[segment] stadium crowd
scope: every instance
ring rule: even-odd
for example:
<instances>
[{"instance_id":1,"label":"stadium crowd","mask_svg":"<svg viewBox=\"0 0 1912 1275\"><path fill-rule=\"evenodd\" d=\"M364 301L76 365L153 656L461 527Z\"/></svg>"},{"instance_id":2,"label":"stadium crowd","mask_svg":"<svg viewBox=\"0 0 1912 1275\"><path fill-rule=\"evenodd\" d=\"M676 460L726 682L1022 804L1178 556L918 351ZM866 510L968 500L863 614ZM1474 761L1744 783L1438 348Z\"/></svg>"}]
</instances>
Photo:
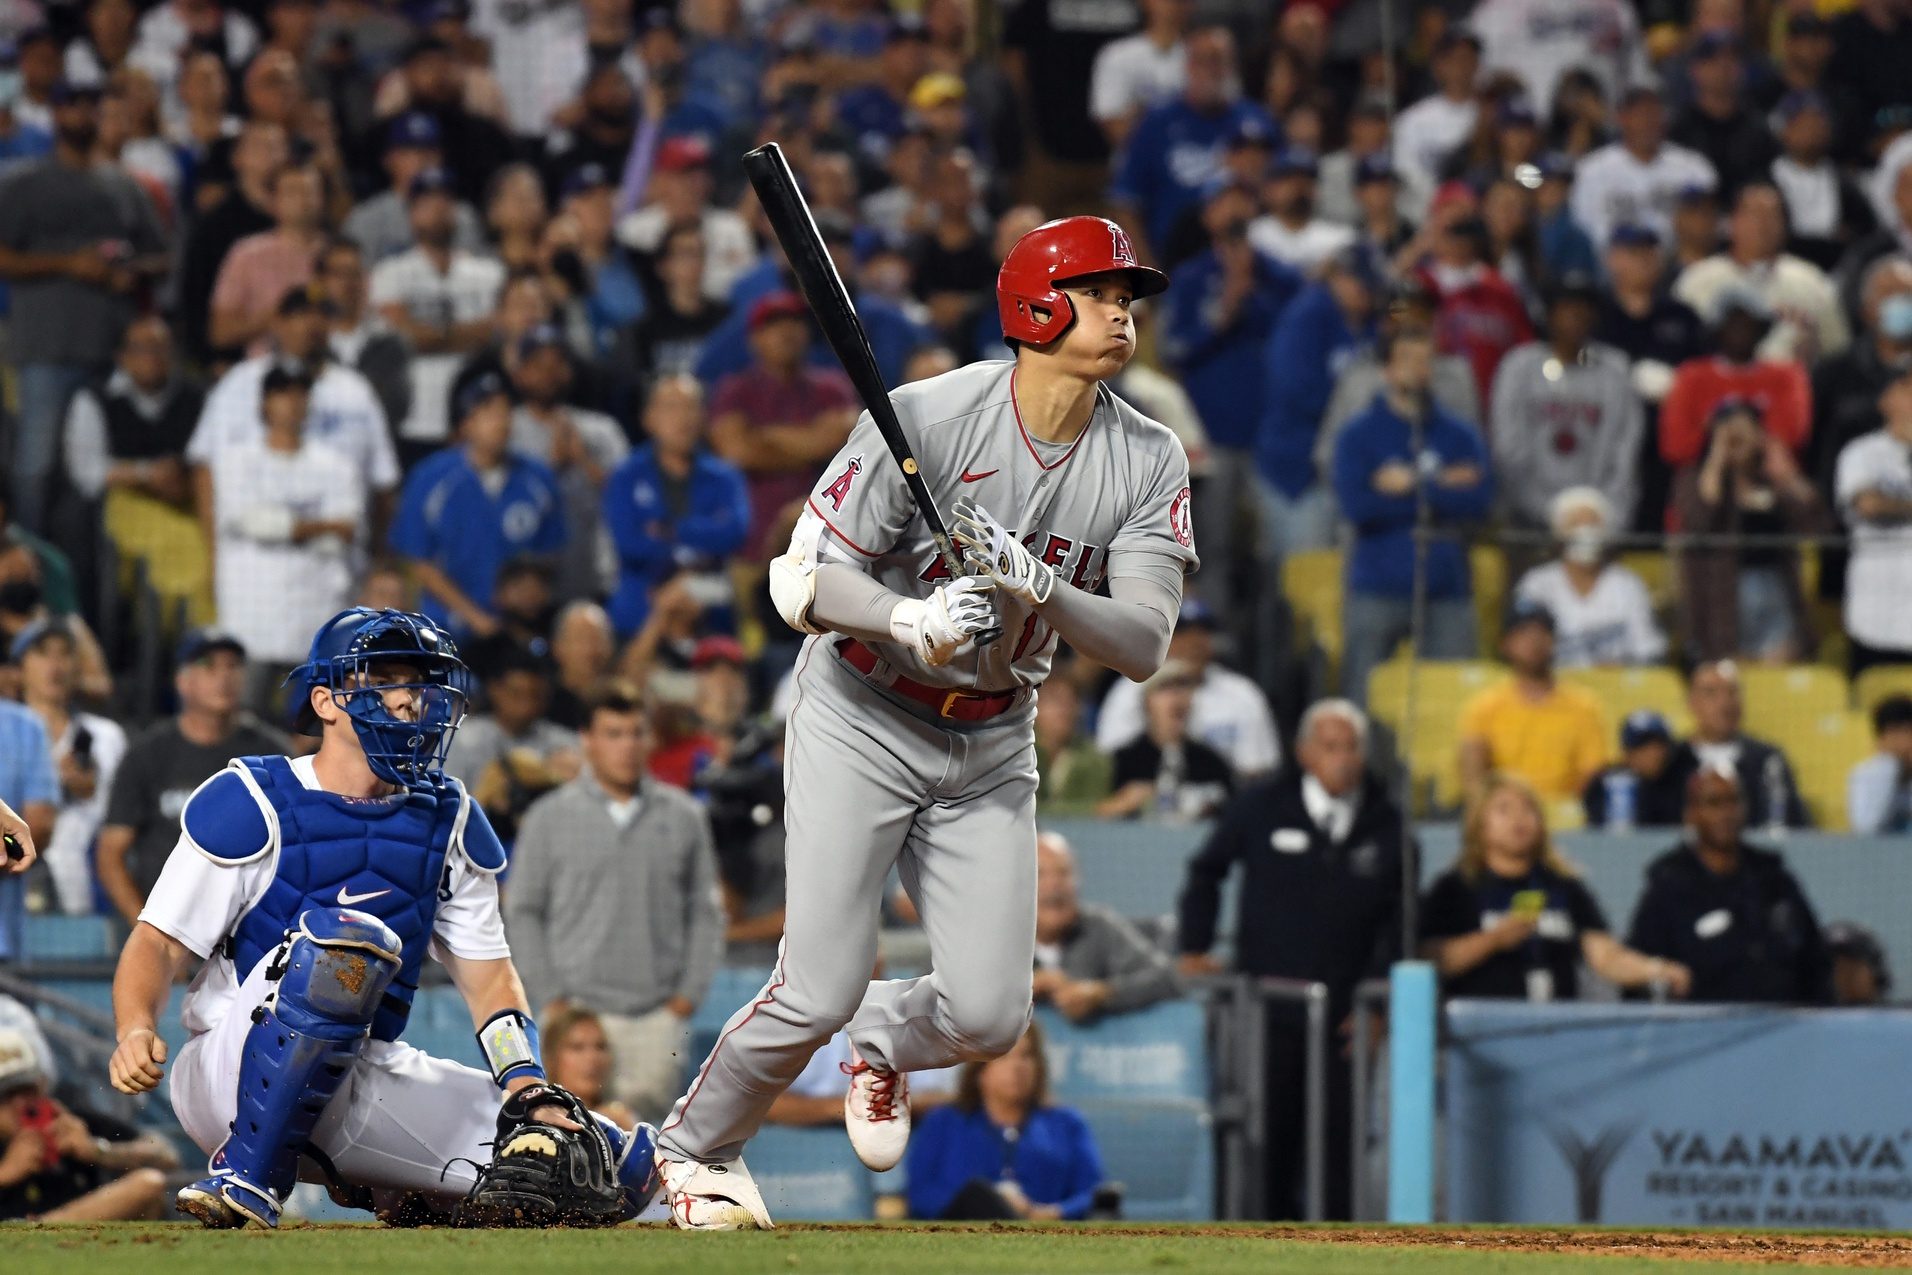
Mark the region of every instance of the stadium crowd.
<instances>
[{"instance_id":1,"label":"stadium crowd","mask_svg":"<svg viewBox=\"0 0 1912 1275\"><path fill-rule=\"evenodd\" d=\"M1333 979L1337 1003L1398 946L1398 866L1346 862L1301 884L1244 845L1292 831L1296 863L1334 846L1400 843L1402 823L1362 706L1404 640L1437 661L1499 653L1506 674L1456 707L1439 742L1470 805L1463 856L1420 907L1425 948L1457 991L1567 998L1580 960L1619 986L1706 999L1859 1000L1794 878L1744 830L1842 821L1803 791L1783 744L1745 731L1743 671L1821 659L1854 677L1912 656L1912 243L1912 2L1505 0L1386 7L1375 0L1016 0L12 0L0 14L0 239L7 438L0 484L0 789L44 850L44 869L0 884L0 962L19 959L25 910L134 919L176 837L184 796L234 755L291 749L282 684L320 622L350 604L420 609L455 632L482 688L448 763L522 854L506 892L514 948L535 996L571 1017L547 1042L616 1060L606 1093L651 1119L674 1097L685 1020L723 959L766 960L781 930L780 729L797 642L763 596L763 569L858 410L740 173L742 152L773 139L789 154L892 385L1004 354L992 279L1010 243L1048 216L1095 210L1118 218L1172 286L1137 312L1144 352L1113 387L1182 438L1196 478L1197 573L1162 671L1142 686L1063 658L1037 709L1043 815L1216 823L1180 902L1180 972L1128 920L1077 902L1068 848L1045 843L1040 997L1072 1019L1139 1007L1212 970L1219 881L1241 862L1247 896L1295 923L1240 931L1238 968ZM1547 840L1569 822L1689 829L1651 874L1624 944ZM1850 774L1849 826L1878 833L1912 828L1912 698L1871 704L1879 749ZM1603 702L1568 675L1613 666L1680 668L1690 734L1654 705ZM1300 659L1294 564L1332 554L1333 658ZM1733 890L1763 891L1770 928L1695 948L1692 923ZM1041 1101L1041 1064L966 1082L965 1113ZM1512 582L1479 576L1487 543Z\"/></svg>"}]
</instances>

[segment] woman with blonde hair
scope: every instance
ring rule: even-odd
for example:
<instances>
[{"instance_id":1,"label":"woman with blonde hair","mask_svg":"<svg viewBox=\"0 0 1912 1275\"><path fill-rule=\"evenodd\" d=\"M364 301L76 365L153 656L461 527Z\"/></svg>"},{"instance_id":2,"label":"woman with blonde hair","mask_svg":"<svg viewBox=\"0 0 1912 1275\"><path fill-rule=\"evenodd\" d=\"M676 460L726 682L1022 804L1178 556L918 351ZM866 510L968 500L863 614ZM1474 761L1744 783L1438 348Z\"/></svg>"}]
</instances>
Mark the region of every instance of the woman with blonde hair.
<instances>
[{"instance_id":1,"label":"woman with blonde hair","mask_svg":"<svg viewBox=\"0 0 1912 1275\"><path fill-rule=\"evenodd\" d=\"M547 1010L542 1017L542 1061L549 1079L578 1097L590 1109L606 1117L627 1131L635 1128L636 1116L629 1107L608 1094L608 1085L614 1070L614 1059L607 1036L598 1015L590 1009L567 1005Z\"/></svg>"},{"instance_id":2,"label":"woman with blonde hair","mask_svg":"<svg viewBox=\"0 0 1912 1275\"><path fill-rule=\"evenodd\" d=\"M1577 970L1582 960L1600 976L1628 990L1659 986L1672 996L1685 996L1691 977L1684 965L1639 954L1614 938L1599 906L1570 863L1559 855L1548 833L1541 799L1527 782L1510 774L1493 774L1466 813L1459 861L1431 885L1421 905L1421 953L1437 966L1449 995L1541 1001L1574 999L1578 995Z\"/></svg>"}]
</instances>

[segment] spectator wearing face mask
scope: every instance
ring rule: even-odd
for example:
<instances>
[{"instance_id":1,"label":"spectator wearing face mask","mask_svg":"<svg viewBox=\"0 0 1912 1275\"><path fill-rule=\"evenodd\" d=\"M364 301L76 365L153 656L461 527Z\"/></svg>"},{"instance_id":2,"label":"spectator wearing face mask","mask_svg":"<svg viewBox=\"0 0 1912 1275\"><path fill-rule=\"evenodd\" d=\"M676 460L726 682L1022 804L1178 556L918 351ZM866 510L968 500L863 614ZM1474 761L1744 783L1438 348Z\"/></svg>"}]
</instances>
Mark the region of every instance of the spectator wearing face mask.
<instances>
[{"instance_id":1,"label":"spectator wearing face mask","mask_svg":"<svg viewBox=\"0 0 1912 1275\"><path fill-rule=\"evenodd\" d=\"M1566 668L1602 665L1653 664L1665 658L1668 644L1654 617L1650 592L1637 574L1610 559L1609 546L1617 525L1613 506L1597 488L1581 486L1565 489L1552 500L1547 523L1561 546L1559 558L1527 571L1515 586L1516 598L1545 608L1556 622L1556 666Z\"/></svg>"}]
</instances>

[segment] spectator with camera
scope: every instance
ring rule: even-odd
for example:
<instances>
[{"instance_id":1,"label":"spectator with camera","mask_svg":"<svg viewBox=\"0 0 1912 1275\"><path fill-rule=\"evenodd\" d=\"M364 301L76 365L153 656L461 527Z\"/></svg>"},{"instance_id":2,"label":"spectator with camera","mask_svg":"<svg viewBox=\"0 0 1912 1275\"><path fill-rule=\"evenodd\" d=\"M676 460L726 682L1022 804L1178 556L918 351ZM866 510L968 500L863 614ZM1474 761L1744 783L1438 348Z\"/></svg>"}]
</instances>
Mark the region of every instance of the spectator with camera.
<instances>
[{"instance_id":1,"label":"spectator with camera","mask_svg":"<svg viewBox=\"0 0 1912 1275\"><path fill-rule=\"evenodd\" d=\"M504 913L515 956L534 1004L590 1007L598 1013L617 1061L609 1091L645 1120L661 1121L678 1095L691 1016L723 956L723 918L718 902L716 858L707 817L694 799L645 775L653 740L649 709L632 687L613 683L594 698L581 740L585 763L578 776L533 804L525 814Z\"/></svg>"},{"instance_id":2,"label":"spectator with camera","mask_svg":"<svg viewBox=\"0 0 1912 1275\"><path fill-rule=\"evenodd\" d=\"M1810 902L1778 854L1746 843L1747 806L1739 774L1730 766L1707 761L1686 781L1686 832L1682 842L1649 865L1629 932L1628 945L1640 952L1678 962L1691 971L1690 998L1696 1002L1757 1002L1803 1005L1827 1004L1831 993L1829 956Z\"/></svg>"},{"instance_id":3,"label":"spectator with camera","mask_svg":"<svg viewBox=\"0 0 1912 1275\"><path fill-rule=\"evenodd\" d=\"M1578 968L1583 961L1598 975L1625 989L1655 988L1683 997L1692 983L1689 971L1675 962L1642 955L1614 939L1599 904L1550 840L1540 796L1525 780L1499 774L1488 776L1467 813L1459 861L1429 887L1420 912L1422 956L1436 965L1447 995L1552 1001L1579 998Z\"/></svg>"},{"instance_id":4,"label":"spectator with camera","mask_svg":"<svg viewBox=\"0 0 1912 1275\"><path fill-rule=\"evenodd\" d=\"M41 844L41 854L52 881L60 910L70 915L86 915L95 912L94 843L104 820L108 793L127 746L126 733L117 722L78 707L79 647L68 623L56 617L36 622L13 640L10 661L21 668L22 700L44 726L59 780L60 802L51 835Z\"/></svg>"},{"instance_id":5,"label":"spectator with camera","mask_svg":"<svg viewBox=\"0 0 1912 1275\"><path fill-rule=\"evenodd\" d=\"M1793 451L1763 426L1759 404L1743 398L1721 399L1710 415L1704 453L1675 474L1672 510L1681 529L1713 540L1678 551L1686 645L1691 655L1705 661L1743 657L1776 664L1806 657L1813 645L1800 578L1800 553L1790 537L1830 530L1830 521L1817 491L1800 470ZM1765 538L1750 544L1739 542L1741 536Z\"/></svg>"},{"instance_id":6,"label":"spectator with camera","mask_svg":"<svg viewBox=\"0 0 1912 1275\"><path fill-rule=\"evenodd\" d=\"M97 1114L75 1111L53 1097L33 1044L18 1028L0 1026L0 1221L81 1222L157 1219L163 1215L167 1192L166 1172L179 1167L179 1156L163 1138Z\"/></svg>"}]
</instances>

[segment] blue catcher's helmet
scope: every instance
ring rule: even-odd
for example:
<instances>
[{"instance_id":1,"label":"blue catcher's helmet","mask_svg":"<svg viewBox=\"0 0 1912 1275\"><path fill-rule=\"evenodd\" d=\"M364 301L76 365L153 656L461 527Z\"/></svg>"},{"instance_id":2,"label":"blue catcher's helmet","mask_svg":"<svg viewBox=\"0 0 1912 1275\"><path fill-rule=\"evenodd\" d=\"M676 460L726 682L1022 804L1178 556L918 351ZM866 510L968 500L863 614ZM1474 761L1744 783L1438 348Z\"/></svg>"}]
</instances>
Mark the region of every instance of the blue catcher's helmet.
<instances>
[{"instance_id":1,"label":"blue catcher's helmet","mask_svg":"<svg viewBox=\"0 0 1912 1275\"><path fill-rule=\"evenodd\" d=\"M351 608L333 617L315 634L306 663L293 670L286 681L304 689L296 723L306 735L320 735L321 725L310 705L310 691L316 687L329 688L351 719L372 771L384 781L407 787L429 786L442 779L444 760L470 697L470 675L449 634L422 615L390 609ZM388 707L385 696L396 689L413 691L416 721L399 716ZM374 681L375 673L388 673L391 665L409 666L417 675L401 681Z\"/></svg>"}]
</instances>

